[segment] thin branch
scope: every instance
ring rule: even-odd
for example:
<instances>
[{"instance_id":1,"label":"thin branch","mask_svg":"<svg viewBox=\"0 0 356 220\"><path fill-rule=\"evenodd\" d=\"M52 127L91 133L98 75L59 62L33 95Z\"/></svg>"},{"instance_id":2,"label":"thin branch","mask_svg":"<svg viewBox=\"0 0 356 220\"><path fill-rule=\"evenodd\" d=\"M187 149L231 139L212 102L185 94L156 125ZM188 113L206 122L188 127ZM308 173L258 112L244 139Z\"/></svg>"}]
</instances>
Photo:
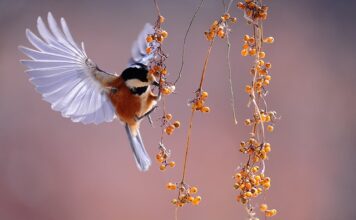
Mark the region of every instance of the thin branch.
<instances>
[{"instance_id":1,"label":"thin branch","mask_svg":"<svg viewBox=\"0 0 356 220\"><path fill-rule=\"evenodd\" d=\"M229 33L228 32L226 36L227 44L227 58L229 73L229 82L230 86L231 100L232 109L233 113L233 117L235 125L239 124L238 123L236 115L235 102L235 98L233 88L232 77L232 73L230 57L231 45L229 35Z\"/></svg>"},{"instance_id":2,"label":"thin branch","mask_svg":"<svg viewBox=\"0 0 356 220\"><path fill-rule=\"evenodd\" d=\"M178 82L182 75L183 65L184 67L184 61L185 49L187 37L191 27L194 20L197 15L198 11L199 11L203 4L204 0L201 0L201 1L198 7L197 7L193 16L186 31L185 36L183 42L182 53L181 60L181 64L177 79L174 81L174 85Z\"/></svg>"}]
</instances>

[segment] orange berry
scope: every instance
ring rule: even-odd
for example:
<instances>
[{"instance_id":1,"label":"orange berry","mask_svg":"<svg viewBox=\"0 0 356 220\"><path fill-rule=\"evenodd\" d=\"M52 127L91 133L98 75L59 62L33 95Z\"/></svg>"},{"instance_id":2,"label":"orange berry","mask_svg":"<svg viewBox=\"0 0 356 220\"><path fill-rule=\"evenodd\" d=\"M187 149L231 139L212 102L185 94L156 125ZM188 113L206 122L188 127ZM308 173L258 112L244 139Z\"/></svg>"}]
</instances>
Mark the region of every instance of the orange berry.
<instances>
[{"instance_id":1,"label":"orange berry","mask_svg":"<svg viewBox=\"0 0 356 220\"><path fill-rule=\"evenodd\" d=\"M241 9L245 9L245 7L244 3L240 2L238 2L237 7Z\"/></svg>"},{"instance_id":2,"label":"orange berry","mask_svg":"<svg viewBox=\"0 0 356 220\"><path fill-rule=\"evenodd\" d=\"M175 163L176 164L174 161L170 161L169 164L169 165L171 168L175 167Z\"/></svg>"},{"instance_id":3,"label":"orange berry","mask_svg":"<svg viewBox=\"0 0 356 220\"><path fill-rule=\"evenodd\" d=\"M168 36L168 32L164 30L161 32L161 34L163 38L167 38Z\"/></svg>"},{"instance_id":4,"label":"orange berry","mask_svg":"<svg viewBox=\"0 0 356 220\"><path fill-rule=\"evenodd\" d=\"M162 164L160 167L160 170L163 171L166 169L166 165Z\"/></svg>"},{"instance_id":5,"label":"orange berry","mask_svg":"<svg viewBox=\"0 0 356 220\"><path fill-rule=\"evenodd\" d=\"M226 33L222 30L219 30L217 33L217 34L220 38L224 38L225 34Z\"/></svg>"},{"instance_id":6,"label":"orange berry","mask_svg":"<svg viewBox=\"0 0 356 220\"><path fill-rule=\"evenodd\" d=\"M229 13L225 13L223 16L225 20L227 20L231 17Z\"/></svg>"},{"instance_id":7,"label":"orange berry","mask_svg":"<svg viewBox=\"0 0 356 220\"><path fill-rule=\"evenodd\" d=\"M201 95L202 99L206 99L208 96L208 92L205 91L201 93Z\"/></svg>"},{"instance_id":8,"label":"orange berry","mask_svg":"<svg viewBox=\"0 0 356 220\"><path fill-rule=\"evenodd\" d=\"M248 54L248 50L247 49L243 49L242 51L241 49L241 55L243 56L247 56Z\"/></svg>"},{"instance_id":9,"label":"orange berry","mask_svg":"<svg viewBox=\"0 0 356 220\"><path fill-rule=\"evenodd\" d=\"M210 112L210 108L206 106L202 107L201 111L205 113L206 113Z\"/></svg>"},{"instance_id":10,"label":"orange berry","mask_svg":"<svg viewBox=\"0 0 356 220\"><path fill-rule=\"evenodd\" d=\"M153 39L151 35L148 35L146 38L146 42L150 43L151 41L152 43Z\"/></svg>"},{"instance_id":11,"label":"orange berry","mask_svg":"<svg viewBox=\"0 0 356 220\"><path fill-rule=\"evenodd\" d=\"M268 37L263 40L265 43L269 43L272 44L274 42L274 38L272 37Z\"/></svg>"},{"instance_id":12,"label":"orange berry","mask_svg":"<svg viewBox=\"0 0 356 220\"><path fill-rule=\"evenodd\" d=\"M250 38L250 36L248 35L244 35L244 41L248 41Z\"/></svg>"},{"instance_id":13,"label":"orange berry","mask_svg":"<svg viewBox=\"0 0 356 220\"><path fill-rule=\"evenodd\" d=\"M267 204L261 204L259 208L261 209L259 210L263 212L266 211L268 208Z\"/></svg>"},{"instance_id":14,"label":"orange berry","mask_svg":"<svg viewBox=\"0 0 356 220\"><path fill-rule=\"evenodd\" d=\"M270 69L272 67L271 63L266 63L266 65L265 65L267 69Z\"/></svg>"},{"instance_id":15,"label":"orange berry","mask_svg":"<svg viewBox=\"0 0 356 220\"><path fill-rule=\"evenodd\" d=\"M194 194L198 192L198 188L196 187L191 187L190 190L191 193Z\"/></svg>"},{"instance_id":16,"label":"orange berry","mask_svg":"<svg viewBox=\"0 0 356 220\"><path fill-rule=\"evenodd\" d=\"M200 202L202 198L199 196L197 196L197 198L196 196L192 202L193 205L199 205Z\"/></svg>"},{"instance_id":17,"label":"orange berry","mask_svg":"<svg viewBox=\"0 0 356 220\"><path fill-rule=\"evenodd\" d=\"M269 132L273 132L274 128L272 125L268 125L267 128L267 129Z\"/></svg>"},{"instance_id":18,"label":"orange berry","mask_svg":"<svg viewBox=\"0 0 356 220\"><path fill-rule=\"evenodd\" d=\"M161 94L168 95L172 93L172 91L170 89L166 88L162 88L161 92L163 93Z\"/></svg>"},{"instance_id":19,"label":"orange berry","mask_svg":"<svg viewBox=\"0 0 356 220\"><path fill-rule=\"evenodd\" d=\"M179 121L175 121L173 124L175 128L179 128L180 126L180 122Z\"/></svg>"},{"instance_id":20,"label":"orange berry","mask_svg":"<svg viewBox=\"0 0 356 220\"><path fill-rule=\"evenodd\" d=\"M265 143L264 146L264 151L267 153L271 151L271 147L269 143Z\"/></svg>"},{"instance_id":21,"label":"orange berry","mask_svg":"<svg viewBox=\"0 0 356 220\"><path fill-rule=\"evenodd\" d=\"M265 58L266 55L265 52L261 52L263 51L259 52L259 58L263 58L261 59Z\"/></svg>"},{"instance_id":22,"label":"orange berry","mask_svg":"<svg viewBox=\"0 0 356 220\"><path fill-rule=\"evenodd\" d=\"M167 73L167 69L163 69L161 72L161 74L166 75Z\"/></svg>"},{"instance_id":23,"label":"orange berry","mask_svg":"<svg viewBox=\"0 0 356 220\"><path fill-rule=\"evenodd\" d=\"M263 84L265 85L269 85L270 81L268 80L264 80Z\"/></svg>"},{"instance_id":24,"label":"orange berry","mask_svg":"<svg viewBox=\"0 0 356 220\"><path fill-rule=\"evenodd\" d=\"M257 49L253 48L249 50L249 55L252 56L256 55L256 50Z\"/></svg>"},{"instance_id":25,"label":"orange berry","mask_svg":"<svg viewBox=\"0 0 356 220\"><path fill-rule=\"evenodd\" d=\"M159 21L160 23L164 23L165 19L164 17L160 15L159 17Z\"/></svg>"},{"instance_id":26,"label":"orange berry","mask_svg":"<svg viewBox=\"0 0 356 220\"><path fill-rule=\"evenodd\" d=\"M236 23L237 22L237 18L235 17L234 17L230 19L232 23Z\"/></svg>"},{"instance_id":27,"label":"orange berry","mask_svg":"<svg viewBox=\"0 0 356 220\"><path fill-rule=\"evenodd\" d=\"M266 75L265 78L265 79L270 81L272 77L270 75Z\"/></svg>"},{"instance_id":28,"label":"orange berry","mask_svg":"<svg viewBox=\"0 0 356 220\"><path fill-rule=\"evenodd\" d=\"M165 117L165 119L169 120L168 121L172 119L172 114L166 114Z\"/></svg>"},{"instance_id":29,"label":"orange berry","mask_svg":"<svg viewBox=\"0 0 356 220\"><path fill-rule=\"evenodd\" d=\"M251 94L252 92L252 87L250 85L246 85L245 88L246 93Z\"/></svg>"},{"instance_id":30,"label":"orange berry","mask_svg":"<svg viewBox=\"0 0 356 220\"><path fill-rule=\"evenodd\" d=\"M176 184L172 184L174 183L169 182L166 186L168 190L176 190Z\"/></svg>"},{"instance_id":31,"label":"orange berry","mask_svg":"<svg viewBox=\"0 0 356 220\"><path fill-rule=\"evenodd\" d=\"M152 49L149 47L146 48L146 53L149 54L151 53Z\"/></svg>"}]
</instances>

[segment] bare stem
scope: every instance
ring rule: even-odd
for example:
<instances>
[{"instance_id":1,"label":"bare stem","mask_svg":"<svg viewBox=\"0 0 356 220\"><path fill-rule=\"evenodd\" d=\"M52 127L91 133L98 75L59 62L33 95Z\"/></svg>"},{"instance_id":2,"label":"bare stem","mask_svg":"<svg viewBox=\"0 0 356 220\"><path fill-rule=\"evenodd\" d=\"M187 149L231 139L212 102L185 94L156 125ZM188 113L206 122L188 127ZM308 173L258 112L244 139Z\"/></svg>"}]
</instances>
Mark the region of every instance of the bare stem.
<instances>
[{"instance_id":1,"label":"bare stem","mask_svg":"<svg viewBox=\"0 0 356 220\"><path fill-rule=\"evenodd\" d=\"M232 73L230 57L231 45L229 35L229 33L228 32L226 36L227 42L227 58L229 74L229 81L231 97L231 104L233 113L233 117L235 125L238 123L236 115L235 103L235 99L234 95L232 79Z\"/></svg>"},{"instance_id":2,"label":"bare stem","mask_svg":"<svg viewBox=\"0 0 356 220\"><path fill-rule=\"evenodd\" d=\"M175 80L174 84L176 84L178 82L182 75L182 71L184 66L184 61L185 49L187 37L191 27L194 20L197 15L198 11L199 11L203 4L204 0L201 0L200 4L199 5L196 9L194 14L190 21L189 25L187 29L184 37L182 49L181 64L177 79Z\"/></svg>"}]
</instances>

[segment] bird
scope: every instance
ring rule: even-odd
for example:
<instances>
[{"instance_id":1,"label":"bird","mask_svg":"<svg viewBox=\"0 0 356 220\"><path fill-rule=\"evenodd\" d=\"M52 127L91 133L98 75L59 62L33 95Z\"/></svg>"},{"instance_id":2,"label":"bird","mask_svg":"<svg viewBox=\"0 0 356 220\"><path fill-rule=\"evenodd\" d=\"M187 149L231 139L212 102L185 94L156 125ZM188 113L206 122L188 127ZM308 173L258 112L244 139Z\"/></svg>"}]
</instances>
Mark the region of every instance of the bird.
<instances>
[{"instance_id":1,"label":"bird","mask_svg":"<svg viewBox=\"0 0 356 220\"><path fill-rule=\"evenodd\" d=\"M31 59L19 61L28 68L24 71L29 76L29 81L33 84L44 100L50 103L53 110L60 112L63 117L69 118L74 122L80 122L84 124L99 124L105 122L111 122L117 119L123 123L132 149L137 166L140 171L147 171L151 164L151 160L145 148L140 132L140 122L156 108L161 96L159 90L158 94L153 93L154 86L160 86L154 75L150 74L148 66L150 61L154 58L154 53L147 54L146 49L148 45L145 38L155 32L154 27L147 22L133 44L127 68L120 75L101 70L96 63L87 56L83 41L80 46L74 40L64 17L58 23L50 11L47 17L48 27L39 15L37 22L38 37L30 30L26 28L26 37L35 49L19 45L19 50ZM154 52L155 46L151 44Z\"/></svg>"}]
</instances>

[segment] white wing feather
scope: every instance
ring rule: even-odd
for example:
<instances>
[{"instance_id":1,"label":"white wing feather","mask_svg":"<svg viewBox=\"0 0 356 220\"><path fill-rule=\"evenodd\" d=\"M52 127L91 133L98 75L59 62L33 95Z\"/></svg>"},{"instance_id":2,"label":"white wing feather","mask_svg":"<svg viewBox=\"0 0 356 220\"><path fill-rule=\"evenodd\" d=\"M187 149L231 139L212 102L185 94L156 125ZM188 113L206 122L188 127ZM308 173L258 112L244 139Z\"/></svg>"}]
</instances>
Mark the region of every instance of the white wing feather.
<instances>
[{"instance_id":1,"label":"white wing feather","mask_svg":"<svg viewBox=\"0 0 356 220\"><path fill-rule=\"evenodd\" d=\"M116 76L99 70L93 62L89 60L84 49L84 43L80 49L75 42L63 17L60 21L61 28L57 23L51 13L48 13L48 18L49 30L40 16L37 21L37 28L42 40L29 30L26 30L26 35L29 41L37 50L32 49L20 46L19 49L32 60L22 60L21 63L28 67L26 72L29 76L31 82L42 95L44 100L50 103L53 110L60 111L64 117L68 117L75 122L81 122L85 124L93 123L98 124L104 122L111 122L115 117L115 111L113 106L107 96L106 91L103 86L103 81L114 79Z\"/></svg>"},{"instance_id":2,"label":"white wing feather","mask_svg":"<svg viewBox=\"0 0 356 220\"><path fill-rule=\"evenodd\" d=\"M146 49L148 47L148 43L146 41L146 37L150 34L154 34L154 29L152 25L148 23L146 23L143 29L139 34L137 38L134 42L132 46L131 52L131 56L132 56L129 62L129 66L131 66L135 64L135 63L139 63L143 64L147 66L149 62L149 60L153 58L153 53L147 56ZM153 49L152 52L154 51Z\"/></svg>"}]
</instances>

